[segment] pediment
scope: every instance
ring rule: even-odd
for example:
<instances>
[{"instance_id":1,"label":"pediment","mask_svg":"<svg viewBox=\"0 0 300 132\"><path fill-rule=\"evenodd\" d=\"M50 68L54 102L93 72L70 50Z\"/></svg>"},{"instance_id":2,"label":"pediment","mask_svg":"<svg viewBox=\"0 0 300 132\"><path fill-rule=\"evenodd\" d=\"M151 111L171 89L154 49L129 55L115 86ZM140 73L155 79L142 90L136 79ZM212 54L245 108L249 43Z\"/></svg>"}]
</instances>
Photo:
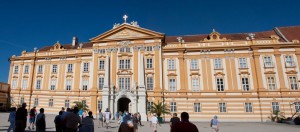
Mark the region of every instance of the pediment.
<instances>
[{"instance_id":1,"label":"pediment","mask_svg":"<svg viewBox=\"0 0 300 132\"><path fill-rule=\"evenodd\" d=\"M153 31L139 27L136 27L129 24L124 23L118 27L108 31L89 40L92 42L101 42L105 41L122 40L128 40L139 39L156 38L163 38L164 36L164 34Z\"/></svg>"}]
</instances>

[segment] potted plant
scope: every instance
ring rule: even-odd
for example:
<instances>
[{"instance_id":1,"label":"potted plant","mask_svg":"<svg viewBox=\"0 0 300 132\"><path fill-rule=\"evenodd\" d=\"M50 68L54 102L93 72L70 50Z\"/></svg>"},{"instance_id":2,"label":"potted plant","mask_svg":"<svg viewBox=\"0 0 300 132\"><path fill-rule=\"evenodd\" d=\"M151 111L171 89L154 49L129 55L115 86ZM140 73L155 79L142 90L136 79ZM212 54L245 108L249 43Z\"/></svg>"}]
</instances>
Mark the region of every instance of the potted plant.
<instances>
[{"instance_id":1,"label":"potted plant","mask_svg":"<svg viewBox=\"0 0 300 132\"><path fill-rule=\"evenodd\" d=\"M167 114L171 114L169 109L168 109L166 105L159 101L158 101L157 105L155 102L151 108L150 113L153 113L151 114L155 113L157 116L159 122L162 123L163 123L162 120L161 114L162 115Z\"/></svg>"},{"instance_id":2,"label":"potted plant","mask_svg":"<svg viewBox=\"0 0 300 132\"><path fill-rule=\"evenodd\" d=\"M75 104L78 108L79 110L88 111L89 110L87 105L86 104L79 101L76 101L72 103L76 103Z\"/></svg>"},{"instance_id":3,"label":"potted plant","mask_svg":"<svg viewBox=\"0 0 300 132\"><path fill-rule=\"evenodd\" d=\"M270 118L273 122L282 123L282 120L286 119L284 115L284 112L280 112L279 110L275 110L277 111L273 111L269 118Z\"/></svg>"}]
</instances>

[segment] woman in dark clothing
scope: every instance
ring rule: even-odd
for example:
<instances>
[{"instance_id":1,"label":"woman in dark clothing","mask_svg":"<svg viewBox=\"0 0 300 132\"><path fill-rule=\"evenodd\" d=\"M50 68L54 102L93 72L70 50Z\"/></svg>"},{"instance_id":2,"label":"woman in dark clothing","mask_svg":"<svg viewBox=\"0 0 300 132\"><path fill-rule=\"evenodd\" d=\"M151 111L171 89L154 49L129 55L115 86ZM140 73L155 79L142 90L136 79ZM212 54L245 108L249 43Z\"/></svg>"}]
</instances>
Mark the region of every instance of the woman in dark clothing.
<instances>
[{"instance_id":1,"label":"woman in dark clothing","mask_svg":"<svg viewBox=\"0 0 300 132\"><path fill-rule=\"evenodd\" d=\"M132 122L130 121L129 120L127 124L127 122L122 122L119 128L118 132L134 132L134 128Z\"/></svg>"}]
</instances>

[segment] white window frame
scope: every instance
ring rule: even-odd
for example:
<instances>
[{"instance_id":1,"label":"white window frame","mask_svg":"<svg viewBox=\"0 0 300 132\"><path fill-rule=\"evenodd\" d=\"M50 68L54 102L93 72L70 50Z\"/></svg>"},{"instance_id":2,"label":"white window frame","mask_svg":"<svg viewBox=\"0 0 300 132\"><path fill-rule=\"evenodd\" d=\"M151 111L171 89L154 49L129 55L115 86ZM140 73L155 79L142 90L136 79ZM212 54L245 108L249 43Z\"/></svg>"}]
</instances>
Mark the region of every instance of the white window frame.
<instances>
[{"instance_id":1,"label":"white window frame","mask_svg":"<svg viewBox=\"0 0 300 132\"><path fill-rule=\"evenodd\" d=\"M240 68L247 68L247 59L245 58L239 58L239 64Z\"/></svg>"},{"instance_id":2,"label":"white window frame","mask_svg":"<svg viewBox=\"0 0 300 132\"><path fill-rule=\"evenodd\" d=\"M151 111L154 104L154 102L148 101L147 102L147 111Z\"/></svg>"},{"instance_id":3,"label":"white window frame","mask_svg":"<svg viewBox=\"0 0 300 132\"><path fill-rule=\"evenodd\" d=\"M38 68L38 73L43 73L43 65L39 65Z\"/></svg>"},{"instance_id":4,"label":"white window frame","mask_svg":"<svg viewBox=\"0 0 300 132\"><path fill-rule=\"evenodd\" d=\"M70 108L70 100L65 100L65 108Z\"/></svg>"},{"instance_id":5,"label":"white window frame","mask_svg":"<svg viewBox=\"0 0 300 132\"><path fill-rule=\"evenodd\" d=\"M39 90L41 89L41 79L37 79L36 84L36 89Z\"/></svg>"},{"instance_id":6,"label":"white window frame","mask_svg":"<svg viewBox=\"0 0 300 132\"><path fill-rule=\"evenodd\" d=\"M99 54L105 54L105 49L99 49Z\"/></svg>"},{"instance_id":7,"label":"white window frame","mask_svg":"<svg viewBox=\"0 0 300 132\"><path fill-rule=\"evenodd\" d=\"M153 68L153 59L151 58L147 58L146 61L147 64L146 65L147 67L145 68Z\"/></svg>"},{"instance_id":8,"label":"white window frame","mask_svg":"<svg viewBox=\"0 0 300 132\"><path fill-rule=\"evenodd\" d=\"M253 112L252 105L252 103L250 101L249 103L245 103L245 111L248 112Z\"/></svg>"},{"instance_id":9,"label":"white window frame","mask_svg":"<svg viewBox=\"0 0 300 132\"><path fill-rule=\"evenodd\" d=\"M216 81L217 91L224 91L225 89L224 85L225 87L224 82L224 78L220 77L218 77L217 79L216 77Z\"/></svg>"},{"instance_id":10,"label":"white window frame","mask_svg":"<svg viewBox=\"0 0 300 132\"><path fill-rule=\"evenodd\" d=\"M146 51L152 51L152 49L153 51L152 46L147 46L146 49Z\"/></svg>"},{"instance_id":11,"label":"white window frame","mask_svg":"<svg viewBox=\"0 0 300 132\"><path fill-rule=\"evenodd\" d=\"M119 88L121 89L130 90L130 77L120 77L119 80Z\"/></svg>"},{"instance_id":12,"label":"white window frame","mask_svg":"<svg viewBox=\"0 0 300 132\"><path fill-rule=\"evenodd\" d=\"M201 112L201 104L199 103L194 103L194 112Z\"/></svg>"},{"instance_id":13,"label":"white window frame","mask_svg":"<svg viewBox=\"0 0 300 132\"><path fill-rule=\"evenodd\" d=\"M38 99L39 98L34 98L34 106L38 106L39 103L37 102L39 102Z\"/></svg>"},{"instance_id":14,"label":"white window frame","mask_svg":"<svg viewBox=\"0 0 300 132\"><path fill-rule=\"evenodd\" d=\"M72 73L73 71L73 64L68 64L68 71L66 72Z\"/></svg>"},{"instance_id":15,"label":"white window frame","mask_svg":"<svg viewBox=\"0 0 300 132\"><path fill-rule=\"evenodd\" d=\"M194 92L199 91L200 91L199 78L197 77L193 77L192 80L192 91L196 91Z\"/></svg>"},{"instance_id":16,"label":"white window frame","mask_svg":"<svg viewBox=\"0 0 300 132\"><path fill-rule=\"evenodd\" d=\"M25 74L29 73L29 65L25 65L24 70L24 74Z\"/></svg>"},{"instance_id":17,"label":"white window frame","mask_svg":"<svg viewBox=\"0 0 300 132\"><path fill-rule=\"evenodd\" d=\"M198 69L198 60L196 59L191 59L190 66L191 64L191 69L194 69L192 70L197 69Z\"/></svg>"},{"instance_id":18,"label":"white window frame","mask_svg":"<svg viewBox=\"0 0 300 132\"><path fill-rule=\"evenodd\" d=\"M272 110L273 112L277 111L281 111L280 110L279 102L272 102Z\"/></svg>"},{"instance_id":19,"label":"white window frame","mask_svg":"<svg viewBox=\"0 0 300 132\"><path fill-rule=\"evenodd\" d=\"M89 64L90 63L86 62L82 64L84 65L83 70L84 72L88 72L89 70Z\"/></svg>"},{"instance_id":20,"label":"white window frame","mask_svg":"<svg viewBox=\"0 0 300 132\"><path fill-rule=\"evenodd\" d=\"M56 88L56 80L58 80L53 78L51 79L50 90L55 90Z\"/></svg>"},{"instance_id":21,"label":"white window frame","mask_svg":"<svg viewBox=\"0 0 300 132\"><path fill-rule=\"evenodd\" d=\"M27 84L28 80L27 79L23 79L22 84L22 88L23 90L27 89Z\"/></svg>"},{"instance_id":22,"label":"white window frame","mask_svg":"<svg viewBox=\"0 0 300 132\"><path fill-rule=\"evenodd\" d=\"M52 65L52 73L57 73L57 65L55 64L56 65Z\"/></svg>"},{"instance_id":23,"label":"white window frame","mask_svg":"<svg viewBox=\"0 0 300 132\"><path fill-rule=\"evenodd\" d=\"M250 90L249 79L248 77L242 77L241 83L242 81L242 87L244 91L249 91Z\"/></svg>"},{"instance_id":24,"label":"white window frame","mask_svg":"<svg viewBox=\"0 0 300 132\"><path fill-rule=\"evenodd\" d=\"M102 109L103 102L102 101L102 100L98 100L98 105L97 103L98 110L101 109Z\"/></svg>"},{"instance_id":25,"label":"white window frame","mask_svg":"<svg viewBox=\"0 0 300 132\"><path fill-rule=\"evenodd\" d=\"M286 67L294 67L295 65L293 58L293 56L291 55L286 55L285 58L285 63Z\"/></svg>"},{"instance_id":26,"label":"white window frame","mask_svg":"<svg viewBox=\"0 0 300 132\"><path fill-rule=\"evenodd\" d=\"M14 72L16 75L19 71L19 66L14 66Z\"/></svg>"},{"instance_id":27,"label":"white window frame","mask_svg":"<svg viewBox=\"0 0 300 132\"><path fill-rule=\"evenodd\" d=\"M168 62L168 69L170 70L174 70L175 68L175 60L173 59L169 59Z\"/></svg>"},{"instance_id":28,"label":"white window frame","mask_svg":"<svg viewBox=\"0 0 300 132\"><path fill-rule=\"evenodd\" d=\"M99 70L103 70L105 67L105 60L99 60Z\"/></svg>"},{"instance_id":29,"label":"white window frame","mask_svg":"<svg viewBox=\"0 0 300 132\"><path fill-rule=\"evenodd\" d=\"M147 90L151 90L149 91L153 90L153 77L152 76L148 76L147 79Z\"/></svg>"},{"instance_id":30,"label":"white window frame","mask_svg":"<svg viewBox=\"0 0 300 132\"><path fill-rule=\"evenodd\" d=\"M20 103L21 105L25 102L24 97L21 97L20 99Z\"/></svg>"},{"instance_id":31,"label":"white window frame","mask_svg":"<svg viewBox=\"0 0 300 132\"><path fill-rule=\"evenodd\" d=\"M293 90L298 90L298 86L297 77L295 76L289 76L290 89Z\"/></svg>"},{"instance_id":32,"label":"white window frame","mask_svg":"<svg viewBox=\"0 0 300 132\"><path fill-rule=\"evenodd\" d=\"M214 59L215 69L222 69L222 59L220 58L216 58Z\"/></svg>"},{"instance_id":33,"label":"white window frame","mask_svg":"<svg viewBox=\"0 0 300 132\"><path fill-rule=\"evenodd\" d=\"M269 76L268 78L267 76L267 81L269 90L275 90L276 88L275 77L271 76Z\"/></svg>"},{"instance_id":34,"label":"white window frame","mask_svg":"<svg viewBox=\"0 0 300 132\"><path fill-rule=\"evenodd\" d=\"M120 62L119 65L119 69L130 69L130 59L123 59L118 62Z\"/></svg>"},{"instance_id":35,"label":"white window frame","mask_svg":"<svg viewBox=\"0 0 300 132\"><path fill-rule=\"evenodd\" d=\"M226 108L226 103L224 102L220 103L219 104L219 112L226 112L227 111Z\"/></svg>"},{"instance_id":36,"label":"white window frame","mask_svg":"<svg viewBox=\"0 0 300 132\"><path fill-rule=\"evenodd\" d=\"M82 84L82 89L83 91L87 91L88 89L88 79L83 79Z\"/></svg>"},{"instance_id":37,"label":"white window frame","mask_svg":"<svg viewBox=\"0 0 300 132\"><path fill-rule=\"evenodd\" d=\"M72 89L72 79L68 78L67 80L66 78L66 90L69 91Z\"/></svg>"},{"instance_id":38,"label":"white window frame","mask_svg":"<svg viewBox=\"0 0 300 132\"><path fill-rule=\"evenodd\" d=\"M104 76L103 78L102 76L98 78L98 88L99 90L103 90L104 86Z\"/></svg>"},{"instance_id":39,"label":"white window frame","mask_svg":"<svg viewBox=\"0 0 300 132\"><path fill-rule=\"evenodd\" d=\"M271 67L273 67L273 63L272 58L271 56L264 56L264 65L266 68Z\"/></svg>"},{"instance_id":40,"label":"white window frame","mask_svg":"<svg viewBox=\"0 0 300 132\"><path fill-rule=\"evenodd\" d=\"M176 102L170 102L170 112L176 112L177 110Z\"/></svg>"},{"instance_id":41,"label":"white window frame","mask_svg":"<svg viewBox=\"0 0 300 132\"><path fill-rule=\"evenodd\" d=\"M296 112L300 112L300 102L295 102L295 110Z\"/></svg>"},{"instance_id":42,"label":"white window frame","mask_svg":"<svg viewBox=\"0 0 300 132\"><path fill-rule=\"evenodd\" d=\"M175 92L176 90L176 79L174 78L170 78L169 81L169 89L171 92Z\"/></svg>"},{"instance_id":43,"label":"white window frame","mask_svg":"<svg viewBox=\"0 0 300 132\"><path fill-rule=\"evenodd\" d=\"M12 82L12 87L14 90L17 86L17 79L13 79Z\"/></svg>"},{"instance_id":44,"label":"white window frame","mask_svg":"<svg viewBox=\"0 0 300 132\"><path fill-rule=\"evenodd\" d=\"M49 105L49 107L53 107L53 103L54 105L53 101L54 103L53 99L49 99L48 107Z\"/></svg>"}]
</instances>

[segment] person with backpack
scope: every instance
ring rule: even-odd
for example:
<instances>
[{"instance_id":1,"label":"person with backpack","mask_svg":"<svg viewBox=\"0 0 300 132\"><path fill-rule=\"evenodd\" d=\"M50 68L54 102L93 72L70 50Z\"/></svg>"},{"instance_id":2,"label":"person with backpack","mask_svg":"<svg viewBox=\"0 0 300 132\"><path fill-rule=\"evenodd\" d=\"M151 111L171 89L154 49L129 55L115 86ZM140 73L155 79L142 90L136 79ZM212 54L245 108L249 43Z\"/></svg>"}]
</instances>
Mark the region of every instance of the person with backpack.
<instances>
[{"instance_id":1,"label":"person with backpack","mask_svg":"<svg viewBox=\"0 0 300 132\"><path fill-rule=\"evenodd\" d=\"M43 108L40 108L40 113L37 115L36 120L36 132L45 132L46 126L46 121L45 117L44 110Z\"/></svg>"},{"instance_id":2,"label":"person with backpack","mask_svg":"<svg viewBox=\"0 0 300 132\"><path fill-rule=\"evenodd\" d=\"M63 130L63 118L62 117L63 111L59 111L59 115L56 116L54 120L56 131L57 132L62 132Z\"/></svg>"},{"instance_id":3,"label":"person with backpack","mask_svg":"<svg viewBox=\"0 0 300 132\"><path fill-rule=\"evenodd\" d=\"M30 111L29 118L29 124L28 129L31 130L31 129L34 130L34 127L36 115L37 113L35 105Z\"/></svg>"}]
</instances>

